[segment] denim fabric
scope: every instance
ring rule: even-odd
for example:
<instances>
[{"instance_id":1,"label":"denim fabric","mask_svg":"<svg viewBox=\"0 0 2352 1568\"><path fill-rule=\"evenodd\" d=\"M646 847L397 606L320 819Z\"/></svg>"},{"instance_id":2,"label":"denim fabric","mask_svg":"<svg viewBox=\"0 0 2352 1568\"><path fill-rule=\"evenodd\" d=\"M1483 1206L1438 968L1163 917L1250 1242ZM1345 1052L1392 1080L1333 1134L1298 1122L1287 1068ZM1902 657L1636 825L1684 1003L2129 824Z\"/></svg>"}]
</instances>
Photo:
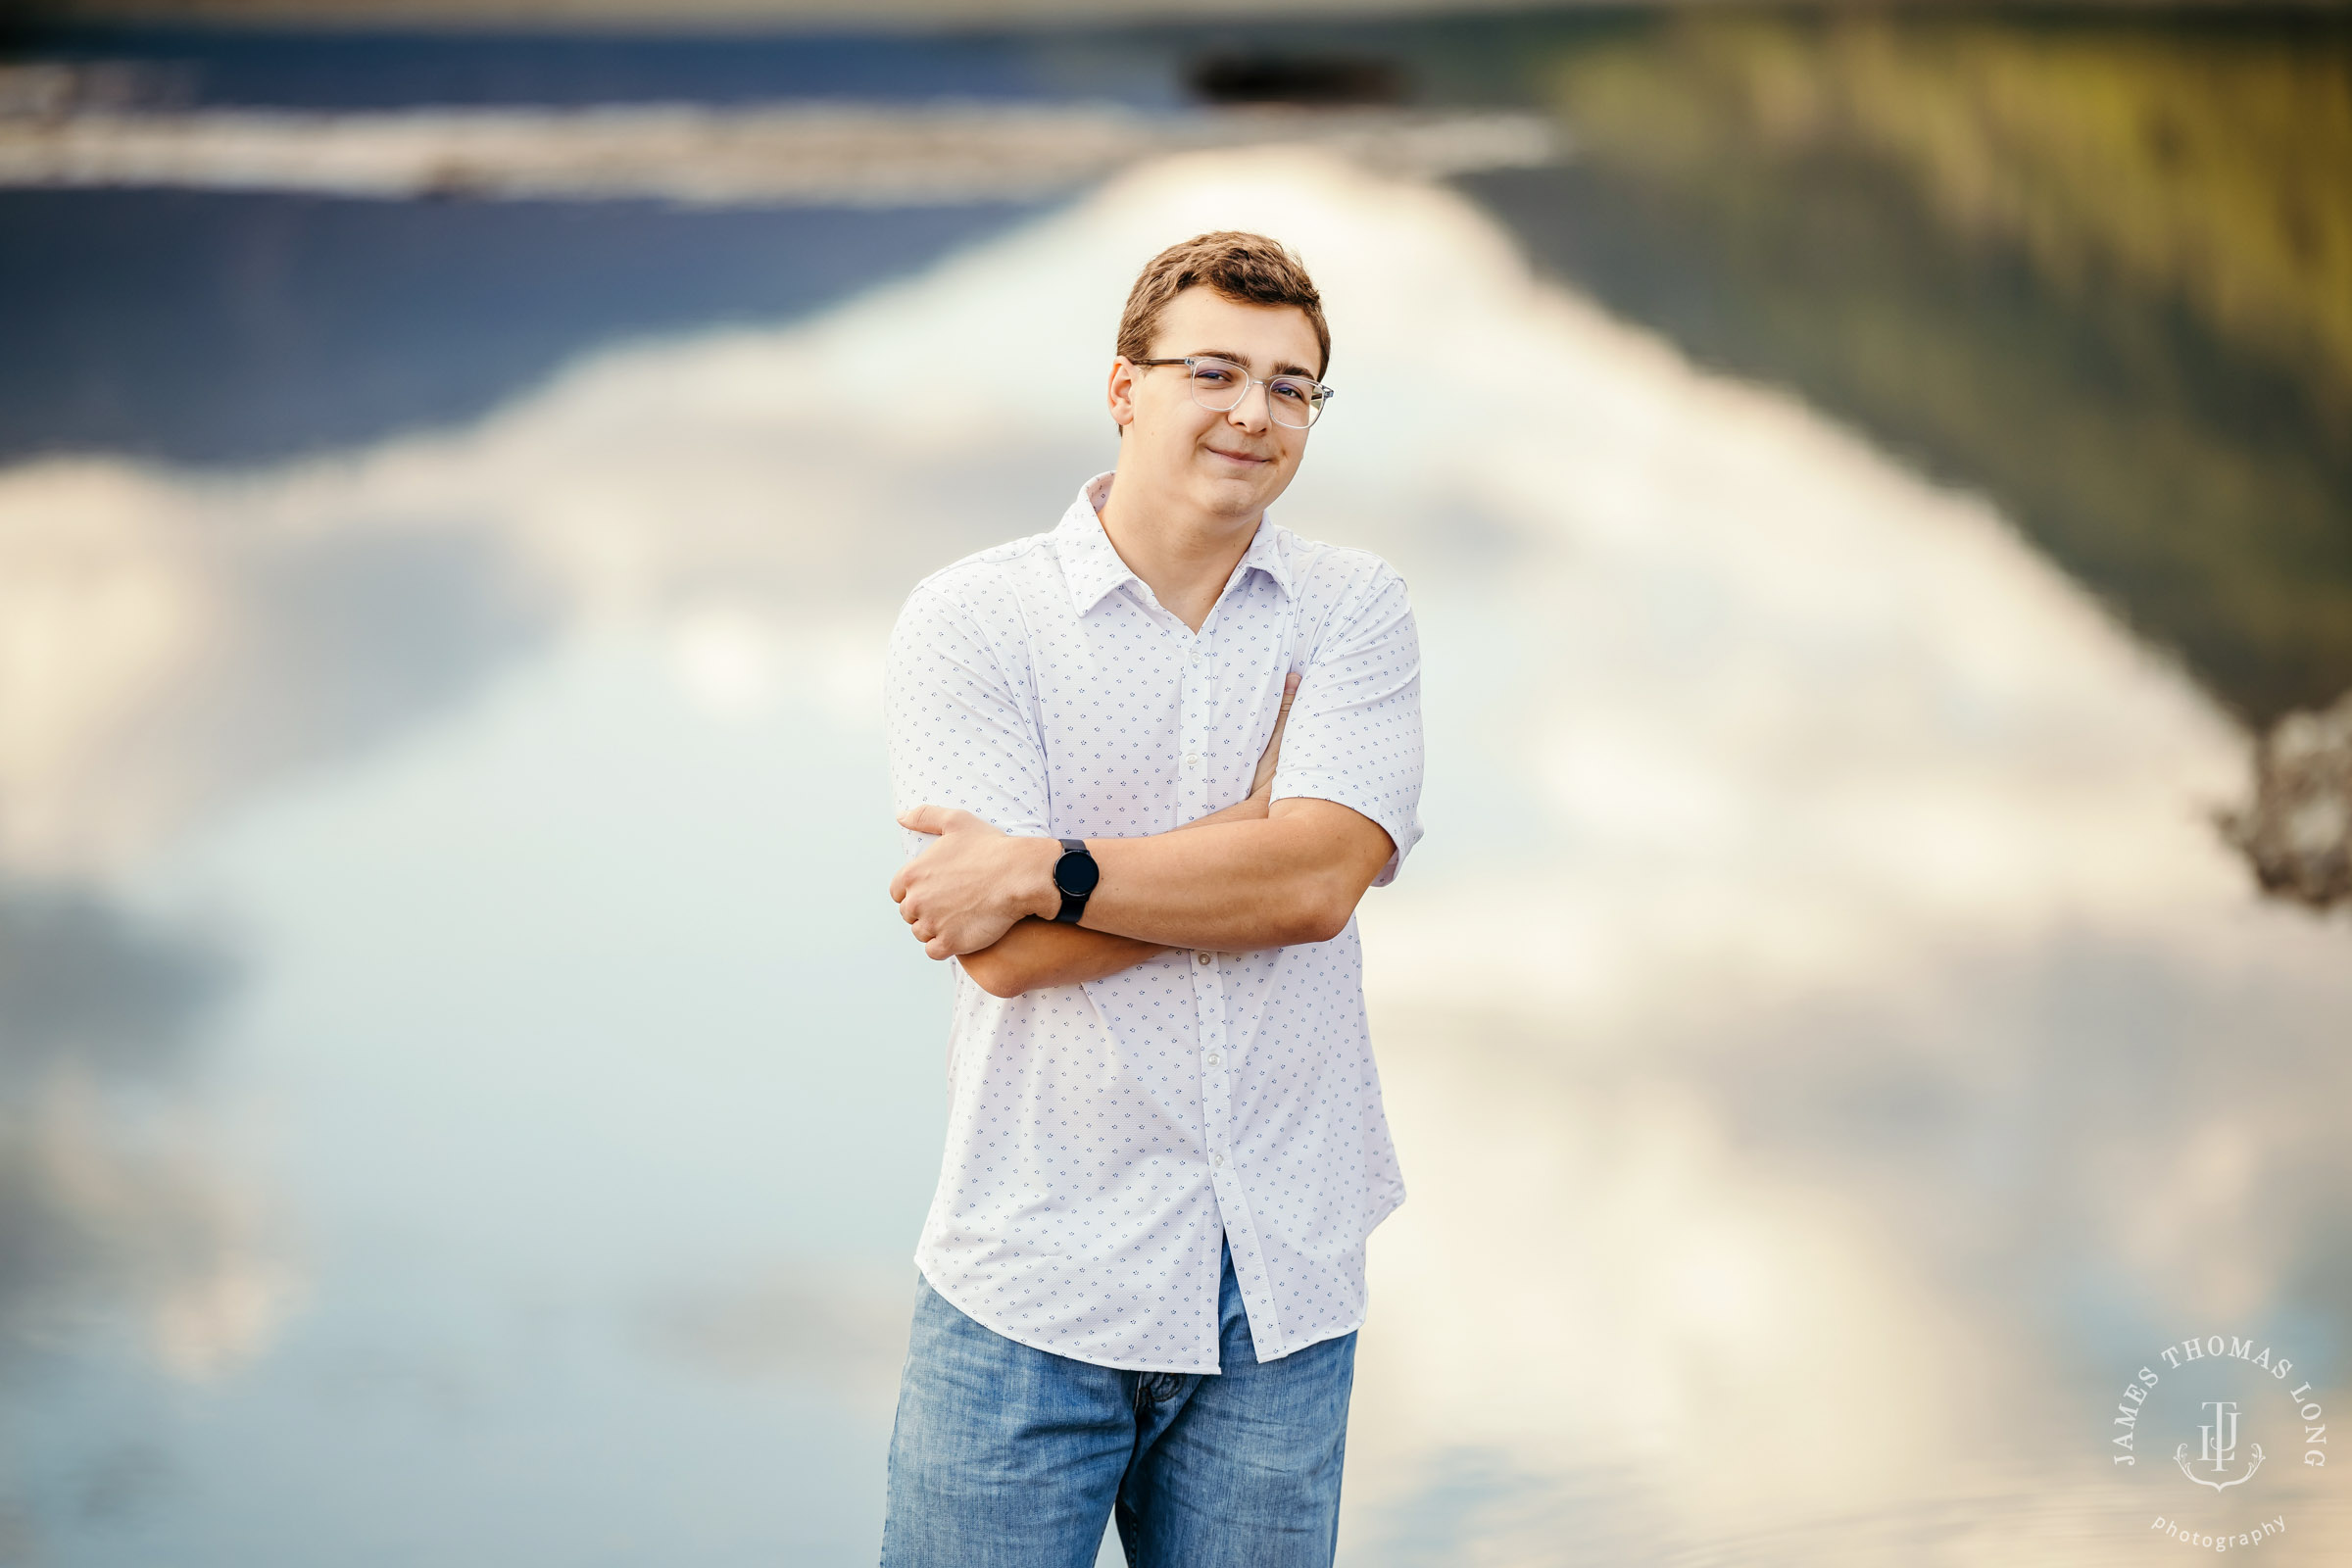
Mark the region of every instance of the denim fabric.
<instances>
[{"instance_id":1,"label":"denim fabric","mask_svg":"<svg viewBox=\"0 0 2352 1568\"><path fill-rule=\"evenodd\" d=\"M971 1320L921 1282L891 1448L882 1560L884 1568L1093 1568L1108 1517L1114 1515L1130 1568L1327 1568L1334 1556L1355 1336L1352 1332L1261 1365L1257 1362L1228 1252L1219 1291L1220 1374L1149 1373L1102 1367L1022 1346Z\"/></svg>"}]
</instances>

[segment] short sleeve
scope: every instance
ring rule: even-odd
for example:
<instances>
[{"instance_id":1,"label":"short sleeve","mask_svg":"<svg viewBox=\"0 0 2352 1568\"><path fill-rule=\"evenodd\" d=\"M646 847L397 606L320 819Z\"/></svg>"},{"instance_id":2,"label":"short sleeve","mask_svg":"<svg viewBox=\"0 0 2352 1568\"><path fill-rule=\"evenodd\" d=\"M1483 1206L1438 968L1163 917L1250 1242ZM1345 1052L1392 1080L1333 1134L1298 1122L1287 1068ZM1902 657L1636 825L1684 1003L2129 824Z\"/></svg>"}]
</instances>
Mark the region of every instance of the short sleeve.
<instances>
[{"instance_id":1,"label":"short sleeve","mask_svg":"<svg viewBox=\"0 0 2352 1568\"><path fill-rule=\"evenodd\" d=\"M1419 655L1415 623L1403 580L1385 564L1335 613L1306 657L1283 739L1272 798L1322 798L1348 807L1383 826L1396 848L1372 885L1391 883L1422 832L1417 815L1423 766Z\"/></svg>"},{"instance_id":2,"label":"short sleeve","mask_svg":"<svg viewBox=\"0 0 2352 1568\"><path fill-rule=\"evenodd\" d=\"M885 717L895 812L927 804L969 810L1008 834L1044 836L1048 827L1047 764L1024 690L1011 676L971 611L927 584L910 595L893 630L885 670ZM910 858L932 842L934 836L906 830L906 847Z\"/></svg>"}]
</instances>

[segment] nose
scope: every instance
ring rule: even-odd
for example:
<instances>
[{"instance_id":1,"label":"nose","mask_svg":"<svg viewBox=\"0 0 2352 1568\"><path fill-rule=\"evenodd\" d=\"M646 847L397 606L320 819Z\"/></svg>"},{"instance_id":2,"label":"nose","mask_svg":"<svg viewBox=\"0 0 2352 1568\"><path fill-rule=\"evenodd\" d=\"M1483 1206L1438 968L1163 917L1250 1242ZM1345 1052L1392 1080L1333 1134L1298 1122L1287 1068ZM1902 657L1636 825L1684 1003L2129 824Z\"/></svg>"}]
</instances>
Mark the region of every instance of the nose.
<instances>
[{"instance_id":1,"label":"nose","mask_svg":"<svg viewBox=\"0 0 2352 1568\"><path fill-rule=\"evenodd\" d=\"M1252 379L1239 402L1228 413L1229 421L1246 430L1254 433L1266 429L1270 423L1270 391L1264 382Z\"/></svg>"}]
</instances>

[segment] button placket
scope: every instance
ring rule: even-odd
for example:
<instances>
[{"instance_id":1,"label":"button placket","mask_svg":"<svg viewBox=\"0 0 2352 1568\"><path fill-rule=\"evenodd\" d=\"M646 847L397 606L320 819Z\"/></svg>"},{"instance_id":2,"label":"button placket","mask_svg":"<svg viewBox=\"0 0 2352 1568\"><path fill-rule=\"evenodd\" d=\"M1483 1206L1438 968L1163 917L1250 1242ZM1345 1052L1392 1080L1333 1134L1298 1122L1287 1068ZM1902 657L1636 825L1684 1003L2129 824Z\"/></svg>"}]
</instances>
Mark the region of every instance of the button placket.
<instances>
[{"instance_id":1,"label":"button placket","mask_svg":"<svg viewBox=\"0 0 2352 1568\"><path fill-rule=\"evenodd\" d=\"M1204 684L1207 674L1207 639L1205 629L1200 633L1191 633L1184 663L1179 669L1180 767L1179 785L1188 814L1199 814L1205 789L1205 703Z\"/></svg>"},{"instance_id":2,"label":"button placket","mask_svg":"<svg viewBox=\"0 0 2352 1568\"><path fill-rule=\"evenodd\" d=\"M1209 1152L1212 1178L1221 1181L1229 1166L1232 1112L1230 1080L1223 1067L1225 1042L1221 976L1214 952L1198 951L1195 972L1201 1057L1201 1095L1204 1140Z\"/></svg>"}]
</instances>

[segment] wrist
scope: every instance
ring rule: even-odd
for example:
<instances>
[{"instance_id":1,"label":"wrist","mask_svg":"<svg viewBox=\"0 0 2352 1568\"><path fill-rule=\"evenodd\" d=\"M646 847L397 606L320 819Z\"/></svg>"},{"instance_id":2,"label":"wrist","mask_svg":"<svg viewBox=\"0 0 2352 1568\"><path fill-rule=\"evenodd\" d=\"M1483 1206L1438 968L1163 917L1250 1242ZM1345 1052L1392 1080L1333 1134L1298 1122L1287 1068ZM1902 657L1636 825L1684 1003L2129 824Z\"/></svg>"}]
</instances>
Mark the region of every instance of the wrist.
<instances>
[{"instance_id":1,"label":"wrist","mask_svg":"<svg viewBox=\"0 0 2352 1568\"><path fill-rule=\"evenodd\" d=\"M1059 840L1053 838L1024 837L1016 841L1023 849L1011 891L1015 915L1033 915L1051 922L1059 911L1063 898L1054 879L1054 867L1063 852Z\"/></svg>"}]
</instances>

